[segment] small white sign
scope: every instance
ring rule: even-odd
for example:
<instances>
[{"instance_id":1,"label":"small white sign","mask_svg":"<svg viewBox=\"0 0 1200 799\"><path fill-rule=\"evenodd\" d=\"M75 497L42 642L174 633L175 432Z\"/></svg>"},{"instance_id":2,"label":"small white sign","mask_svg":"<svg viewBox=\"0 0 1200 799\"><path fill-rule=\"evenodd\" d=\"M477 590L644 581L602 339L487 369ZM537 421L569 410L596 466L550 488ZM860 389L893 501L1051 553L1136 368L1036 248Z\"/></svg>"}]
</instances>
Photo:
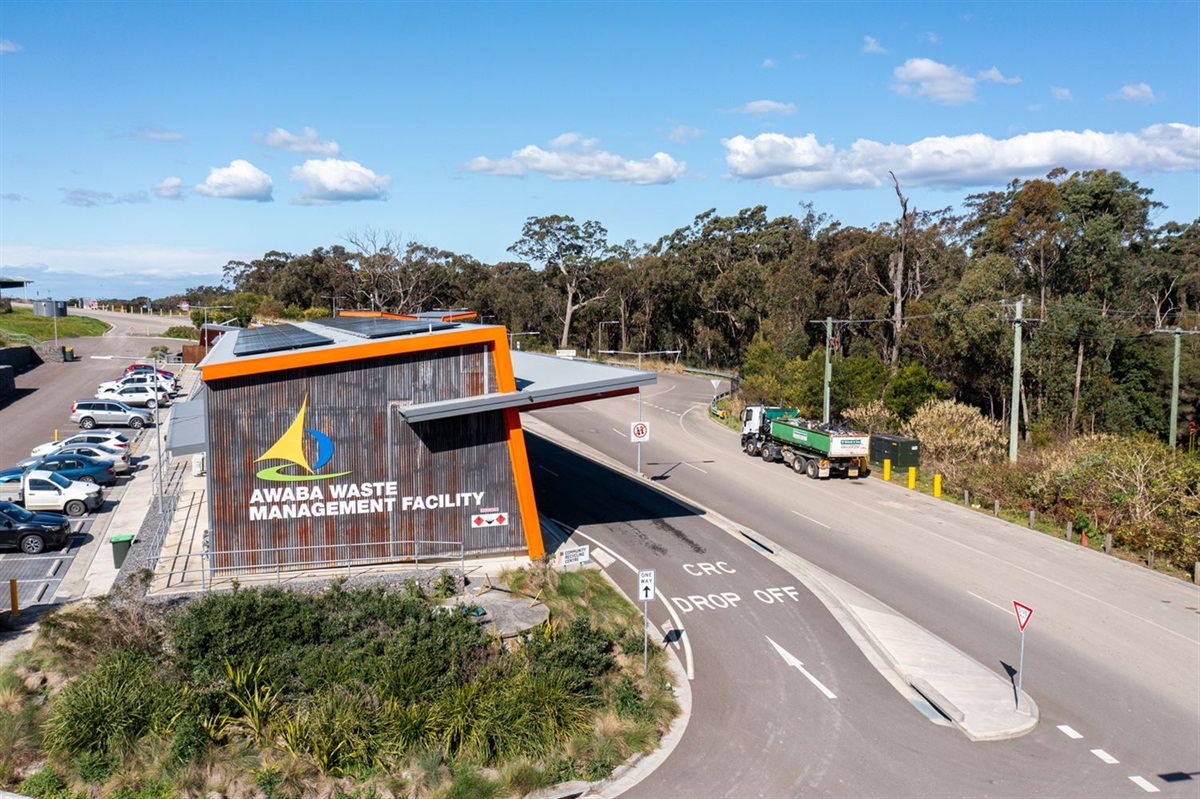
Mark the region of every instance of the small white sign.
<instances>
[{"instance_id":1,"label":"small white sign","mask_svg":"<svg viewBox=\"0 0 1200 799\"><path fill-rule=\"evenodd\" d=\"M1013 603L1019 626L1021 632L1023 632L1033 612L1033 609L1018 602L1014 601Z\"/></svg>"},{"instance_id":2,"label":"small white sign","mask_svg":"<svg viewBox=\"0 0 1200 799\"><path fill-rule=\"evenodd\" d=\"M509 521L509 515L503 512L494 512L490 513L477 513L471 517L472 528L479 528L501 526L507 525Z\"/></svg>"},{"instance_id":3,"label":"small white sign","mask_svg":"<svg viewBox=\"0 0 1200 799\"><path fill-rule=\"evenodd\" d=\"M561 565L565 567L575 564L588 562L590 560L588 544L578 547L566 548L559 551Z\"/></svg>"},{"instance_id":4,"label":"small white sign","mask_svg":"<svg viewBox=\"0 0 1200 799\"><path fill-rule=\"evenodd\" d=\"M650 430L648 421L631 422L630 433L630 438L631 442L646 442L650 440Z\"/></svg>"},{"instance_id":5,"label":"small white sign","mask_svg":"<svg viewBox=\"0 0 1200 799\"><path fill-rule=\"evenodd\" d=\"M573 359L576 357L577 353L575 349L557 349L556 352L556 356L560 358Z\"/></svg>"},{"instance_id":6,"label":"small white sign","mask_svg":"<svg viewBox=\"0 0 1200 799\"><path fill-rule=\"evenodd\" d=\"M718 378L711 378L710 381L713 387L714 392L718 392L722 383L722 380Z\"/></svg>"},{"instance_id":7,"label":"small white sign","mask_svg":"<svg viewBox=\"0 0 1200 799\"><path fill-rule=\"evenodd\" d=\"M638 584L637 601L649 602L655 599L655 570L639 570L638 575Z\"/></svg>"}]
</instances>

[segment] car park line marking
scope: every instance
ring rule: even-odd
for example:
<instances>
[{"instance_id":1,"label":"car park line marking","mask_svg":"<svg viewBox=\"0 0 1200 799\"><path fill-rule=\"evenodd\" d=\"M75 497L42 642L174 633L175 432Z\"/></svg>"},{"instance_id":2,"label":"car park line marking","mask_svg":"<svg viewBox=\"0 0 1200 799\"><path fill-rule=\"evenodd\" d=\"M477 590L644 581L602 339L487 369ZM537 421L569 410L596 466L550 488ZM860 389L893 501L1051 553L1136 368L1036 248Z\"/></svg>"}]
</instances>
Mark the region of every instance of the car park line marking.
<instances>
[{"instance_id":1,"label":"car park line marking","mask_svg":"<svg viewBox=\"0 0 1200 799\"><path fill-rule=\"evenodd\" d=\"M693 653L690 643L690 638L681 635L684 646L687 679L694 679ZM685 628L676 612L662 592L656 592L658 600L665 606L673 621L676 629L683 633ZM617 553L611 552L611 556L619 560L636 574L639 570L625 558ZM573 534L592 542L598 549L601 545L600 541L577 530Z\"/></svg>"},{"instance_id":2,"label":"car park line marking","mask_svg":"<svg viewBox=\"0 0 1200 799\"><path fill-rule=\"evenodd\" d=\"M1102 749L1091 749L1091 753L1107 764L1118 764L1120 761L1115 758Z\"/></svg>"},{"instance_id":3,"label":"car park line marking","mask_svg":"<svg viewBox=\"0 0 1200 799\"><path fill-rule=\"evenodd\" d=\"M1151 793L1160 792L1160 789L1155 786L1141 776L1130 776L1129 779L1144 790Z\"/></svg>"},{"instance_id":4,"label":"car park line marking","mask_svg":"<svg viewBox=\"0 0 1200 799\"><path fill-rule=\"evenodd\" d=\"M709 473L707 471L700 468L689 463L685 461L683 464L693 469L705 474Z\"/></svg>"},{"instance_id":5,"label":"car park line marking","mask_svg":"<svg viewBox=\"0 0 1200 799\"><path fill-rule=\"evenodd\" d=\"M969 591L967 593L976 598L1002 611L1007 615L1011 615L1012 611L1011 608L1006 608L973 592ZM1071 729L1065 725L1061 725L1059 728L1065 732L1067 731L1062 728ZM1070 737L1083 737L1077 734ZM1070 736L1072 733L1065 733Z\"/></svg>"},{"instance_id":6,"label":"car park line marking","mask_svg":"<svg viewBox=\"0 0 1200 799\"><path fill-rule=\"evenodd\" d=\"M820 691L829 699L837 699L836 695L831 691L813 675L804 668L802 662L793 655L785 650L767 636L767 640L778 653L789 665L794 667L798 670Z\"/></svg>"},{"instance_id":7,"label":"car park line marking","mask_svg":"<svg viewBox=\"0 0 1200 799\"><path fill-rule=\"evenodd\" d=\"M830 526L797 511L793 510L792 513L811 522L827 529L831 529Z\"/></svg>"},{"instance_id":8,"label":"car park line marking","mask_svg":"<svg viewBox=\"0 0 1200 799\"><path fill-rule=\"evenodd\" d=\"M1062 724L1064 725L1058 725L1058 729L1070 738L1075 739L1080 739L1084 737L1081 734L1068 725Z\"/></svg>"}]
</instances>

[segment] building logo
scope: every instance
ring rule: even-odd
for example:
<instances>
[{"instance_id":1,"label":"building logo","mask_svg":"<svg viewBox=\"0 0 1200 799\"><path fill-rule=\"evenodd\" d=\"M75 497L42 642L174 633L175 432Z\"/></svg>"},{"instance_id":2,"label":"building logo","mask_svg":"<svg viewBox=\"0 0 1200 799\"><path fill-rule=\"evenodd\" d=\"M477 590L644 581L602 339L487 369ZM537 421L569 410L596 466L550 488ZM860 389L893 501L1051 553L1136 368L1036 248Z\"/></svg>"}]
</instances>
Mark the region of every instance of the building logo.
<instances>
[{"instance_id":1,"label":"building logo","mask_svg":"<svg viewBox=\"0 0 1200 799\"><path fill-rule=\"evenodd\" d=\"M320 474L316 471L326 465L333 456L334 446L330 437L321 431L305 428L304 423L307 405L307 396L305 396L300 411L286 432L263 454L253 462L257 463L266 460L284 460L289 463L261 469L255 474L260 479L276 482L293 482L322 480L349 475L350 471ZM304 451L304 439L306 434L316 440L317 450L316 462L310 465ZM298 467L305 473L286 473L282 470Z\"/></svg>"}]
</instances>

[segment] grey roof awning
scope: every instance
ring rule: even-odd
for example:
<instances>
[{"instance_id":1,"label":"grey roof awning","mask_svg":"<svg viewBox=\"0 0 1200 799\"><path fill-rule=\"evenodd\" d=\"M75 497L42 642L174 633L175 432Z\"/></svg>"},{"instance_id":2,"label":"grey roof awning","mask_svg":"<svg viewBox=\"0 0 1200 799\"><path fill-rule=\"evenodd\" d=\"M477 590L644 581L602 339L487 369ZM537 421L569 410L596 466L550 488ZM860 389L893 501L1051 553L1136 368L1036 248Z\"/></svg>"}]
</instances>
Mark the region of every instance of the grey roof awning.
<instances>
[{"instance_id":1,"label":"grey roof awning","mask_svg":"<svg viewBox=\"0 0 1200 799\"><path fill-rule=\"evenodd\" d=\"M516 392L496 393L397 407L399 414L411 423L516 407L521 410L531 410L552 405L590 400L632 392L641 386L655 384L655 373L530 353L513 351L511 355L517 386Z\"/></svg>"},{"instance_id":2,"label":"grey roof awning","mask_svg":"<svg viewBox=\"0 0 1200 799\"><path fill-rule=\"evenodd\" d=\"M208 451L206 398L207 390L203 388L189 400L172 403L166 439L166 447L172 457L202 453Z\"/></svg>"}]
</instances>

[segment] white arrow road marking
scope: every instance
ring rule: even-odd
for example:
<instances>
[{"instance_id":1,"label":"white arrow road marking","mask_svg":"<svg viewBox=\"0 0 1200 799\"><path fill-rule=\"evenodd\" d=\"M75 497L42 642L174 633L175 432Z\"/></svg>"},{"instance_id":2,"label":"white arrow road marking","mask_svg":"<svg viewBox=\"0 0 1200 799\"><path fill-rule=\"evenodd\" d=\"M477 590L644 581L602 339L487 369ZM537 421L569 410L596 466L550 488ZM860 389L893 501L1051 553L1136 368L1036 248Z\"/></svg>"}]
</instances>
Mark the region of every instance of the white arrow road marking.
<instances>
[{"instance_id":1,"label":"white arrow road marking","mask_svg":"<svg viewBox=\"0 0 1200 799\"><path fill-rule=\"evenodd\" d=\"M786 651L771 639L767 637L768 641L788 664L796 668L829 699L836 699L836 695L834 694L814 676L805 669L801 661L793 655Z\"/></svg>"}]
</instances>

